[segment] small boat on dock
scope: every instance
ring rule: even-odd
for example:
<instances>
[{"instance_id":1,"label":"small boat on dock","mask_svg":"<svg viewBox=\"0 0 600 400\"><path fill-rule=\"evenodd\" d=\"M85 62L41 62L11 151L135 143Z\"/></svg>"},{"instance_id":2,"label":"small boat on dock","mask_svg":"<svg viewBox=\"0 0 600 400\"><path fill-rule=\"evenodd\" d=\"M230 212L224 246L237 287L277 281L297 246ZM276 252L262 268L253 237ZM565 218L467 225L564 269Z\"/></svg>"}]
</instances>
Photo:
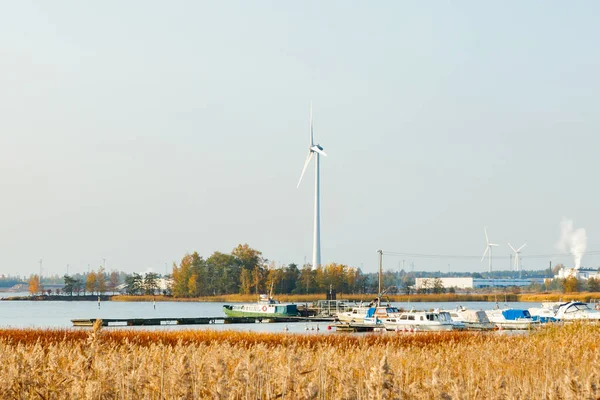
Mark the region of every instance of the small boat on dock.
<instances>
[{"instance_id":1,"label":"small boat on dock","mask_svg":"<svg viewBox=\"0 0 600 400\"><path fill-rule=\"evenodd\" d=\"M223 308L224 313L229 317L247 317L262 318L266 319L271 318L276 318L295 317L300 315L296 304L283 304L269 296L265 295L260 295L259 301L256 303L244 304L224 305Z\"/></svg>"}]
</instances>

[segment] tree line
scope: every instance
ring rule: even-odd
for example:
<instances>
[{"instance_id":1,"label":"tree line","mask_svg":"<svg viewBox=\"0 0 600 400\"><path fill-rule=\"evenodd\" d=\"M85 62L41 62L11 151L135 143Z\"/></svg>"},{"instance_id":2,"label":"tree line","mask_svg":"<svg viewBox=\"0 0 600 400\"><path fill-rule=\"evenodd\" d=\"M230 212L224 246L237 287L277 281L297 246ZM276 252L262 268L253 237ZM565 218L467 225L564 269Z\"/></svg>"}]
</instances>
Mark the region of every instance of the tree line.
<instances>
[{"instance_id":1,"label":"tree line","mask_svg":"<svg viewBox=\"0 0 600 400\"><path fill-rule=\"evenodd\" d=\"M230 294L258 294L272 291L279 294L325 293L331 291L339 293L365 293L367 281L359 269L342 264L333 263L313 269L308 263L299 268L297 264L292 263L286 266L277 266L263 257L261 252L245 244L240 244L229 253L215 252L209 257L205 259L196 252L184 256L179 263L173 265L171 290L174 297L193 297Z\"/></svg>"}]
</instances>

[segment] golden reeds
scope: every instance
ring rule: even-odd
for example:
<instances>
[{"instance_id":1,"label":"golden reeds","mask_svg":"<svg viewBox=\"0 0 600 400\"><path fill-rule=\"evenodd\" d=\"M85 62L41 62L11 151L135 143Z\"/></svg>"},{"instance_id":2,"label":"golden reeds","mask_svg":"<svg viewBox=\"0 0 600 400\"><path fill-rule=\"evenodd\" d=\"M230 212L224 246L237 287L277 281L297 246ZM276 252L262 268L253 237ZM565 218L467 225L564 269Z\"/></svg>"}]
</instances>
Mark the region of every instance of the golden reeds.
<instances>
[{"instance_id":1,"label":"golden reeds","mask_svg":"<svg viewBox=\"0 0 600 400\"><path fill-rule=\"evenodd\" d=\"M519 335L463 332L400 334L393 333L358 336L330 333L306 335L203 330L168 331L151 331L104 329L97 323L91 330L38 330L0 329L0 398L105 399L176 399L185 398L244 399L376 399L395 398L428 399L521 398L525 399L558 398L597 398L600 394L600 326L580 324L548 327L535 332Z\"/></svg>"}]
</instances>

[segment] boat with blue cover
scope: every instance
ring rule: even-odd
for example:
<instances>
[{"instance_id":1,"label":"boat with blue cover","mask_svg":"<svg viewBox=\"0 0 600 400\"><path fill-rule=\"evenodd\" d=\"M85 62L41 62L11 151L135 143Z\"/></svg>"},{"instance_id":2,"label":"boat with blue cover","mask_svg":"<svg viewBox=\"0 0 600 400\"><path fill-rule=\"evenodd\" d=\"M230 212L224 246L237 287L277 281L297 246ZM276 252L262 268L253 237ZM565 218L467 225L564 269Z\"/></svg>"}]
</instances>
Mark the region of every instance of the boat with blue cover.
<instances>
[{"instance_id":1,"label":"boat with blue cover","mask_svg":"<svg viewBox=\"0 0 600 400\"><path fill-rule=\"evenodd\" d=\"M540 320L534 320L528 310L508 308L506 309L499 309L487 310L486 314L490 322L494 324L498 329L521 330L525 330L533 328L541 324Z\"/></svg>"}]
</instances>

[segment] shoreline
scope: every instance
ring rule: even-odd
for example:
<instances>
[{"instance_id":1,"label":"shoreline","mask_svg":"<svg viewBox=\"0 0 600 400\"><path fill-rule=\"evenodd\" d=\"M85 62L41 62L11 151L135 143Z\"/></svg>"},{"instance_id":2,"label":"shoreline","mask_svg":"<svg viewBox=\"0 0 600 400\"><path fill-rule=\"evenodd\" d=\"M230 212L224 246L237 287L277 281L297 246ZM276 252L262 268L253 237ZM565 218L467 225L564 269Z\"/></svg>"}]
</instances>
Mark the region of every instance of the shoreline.
<instances>
[{"instance_id":1,"label":"shoreline","mask_svg":"<svg viewBox=\"0 0 600 400\"><path fill-rule=\"evenodd\" d=\"M600 302L600 292L582 292L580 293L537 293L515 294L494 293L482 294L436 294L392 295L383 297L383 302L404 303L437 302L495 302L499 303L512 302L529 302L534 303L567 301ZM99 301L134 302L209 302L232 303L252 303L258 300L258 295L241 295L237 294L229 295L208 296L193 298L179 298L162 295L129 295L96 294L92 295L54 295L16 296L0 298L0 301ZM284 303L310 303L326 299L326 294L311 294L309 295L279 295L275 298ZM375 295L364 295L340 294L337 299L367 303L373 300Z\"/></svg>"}]
</instances>

